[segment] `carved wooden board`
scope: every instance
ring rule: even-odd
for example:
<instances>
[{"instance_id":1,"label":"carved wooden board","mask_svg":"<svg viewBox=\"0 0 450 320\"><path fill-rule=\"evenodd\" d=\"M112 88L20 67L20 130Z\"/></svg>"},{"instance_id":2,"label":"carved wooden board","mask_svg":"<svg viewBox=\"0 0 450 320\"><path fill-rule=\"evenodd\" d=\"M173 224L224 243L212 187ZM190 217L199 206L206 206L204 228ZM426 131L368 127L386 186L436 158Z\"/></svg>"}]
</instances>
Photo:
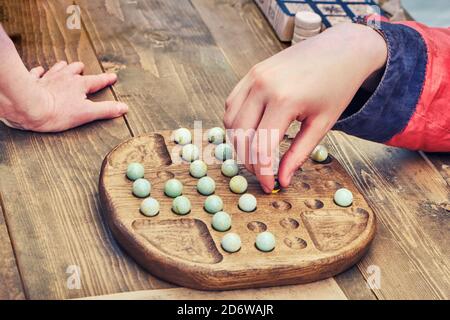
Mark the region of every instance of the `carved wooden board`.
<instances>
[{"instance_id":1,"label":"carved wooden board","mask_svg":"<svg viewBox=\"0 0 450 320\"><path fill-rule=\"evenodd\" d=\"M116 239L134 259L156 276L179 285L198 289L219 290L260 287L310 282L330 277L343 271L355 264L367 250L375 234L375 216L341 165L332 157L329 163L319 164L309 160L295 175L291 187L276 194L265 195L254 177L244 169L239 170L249 181L249 192L256 196L258 201L257 210L251 213L242 212L237 206L239 195L231 193L228 186L229 178L221 175L220 164L208 165L208 173L216 182L216 194L222 197L225 211L232 215L232 227L229 231L241 235L242 249L235 253L227 253L220 246L221 238L227 233L215 231L211 226L212 215L203 210L203 203L206 197L196 191L197 180L189 175L189 164L179 161L179 147L170 139L171 132L164 131L134 138L119 145L106 156L102 166L99 185L100 195L105 217ZM145 168L145 177L152 182L151 196L160 202L160 213L154 217L144 217L139 210L141 200L131 194L132 182L124 176L129 162L141 162ZM179 179L184 185L183 194L191 200L192 211L184 217L171 212L172 199L163 194L164 182L173 177ZM270 253L259 252L254 245L257 233L265 230L272 232L277 240L276 248ZM352 191L355 199L350 208L340 208L333 201L334 191L343 186ZM213 151L213 146L204 141L196 142L194 136L194 144L203 145L204 153L210 155ZM285 141L281 149L285 149L289 142Z\"/></svg>"}]
</instances>

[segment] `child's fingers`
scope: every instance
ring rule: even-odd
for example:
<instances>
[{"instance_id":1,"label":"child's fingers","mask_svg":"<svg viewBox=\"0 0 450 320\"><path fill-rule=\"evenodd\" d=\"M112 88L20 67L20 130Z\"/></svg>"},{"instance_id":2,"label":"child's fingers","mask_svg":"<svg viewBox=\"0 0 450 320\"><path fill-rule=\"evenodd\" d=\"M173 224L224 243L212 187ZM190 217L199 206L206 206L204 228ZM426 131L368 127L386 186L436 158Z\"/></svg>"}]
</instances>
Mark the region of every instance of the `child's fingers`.
<instances>
[{"instance_id":1,"label":"child's fingers","mask_svg":"<svg viewBox=\"0 0 450 320\"><path fill-rule=\"evenodd\" d=\"M253 166L250 160L250 146L256 129L263 115L265 106L265 101L263 96L252 89L250 93L236 116L231 128L233 133L233 143L238 156L238 159L244 163L247 170L254 173Z\"/></svg>"},{"instance_id":2,"label":"child's fingers","mask_svg":"<svg viewBox=\"0 0 450 320\"><path fill-rule=\"evenodd\" d=\"M223 120L224 125L226 129L231 128L236 116L247 98L251 89L251 83L248 75L243 78L233 90L227 99L225 105L225 112Z\"/></svg>"},{"instance_id":3,"label":"child's fingers","mask_svg":"<svg viewBox=\"0 0 450 320\"><path fill-rule=\"evenodd\" d=\"M275 107L267 106L263 116L259 124L252 142L251 151L254 163L253 165L255 173L263 189L266 193L270 193L274 187L274 169L276 152L278 152L280 143L284 137L284 135L293 119L290 115L280 111L279 106Z\"/></svg>"},{"instance_id":4,"label":"child's fingers","mask_svg":"<svg viewBox=\"0 0 450 320\"><path fill-rule=\"evenodd\" d=\"M66 68L67 71L73 74L81 74L83 71L85 66L84 63L80 62L72 62L74 63L70 63Z\"/></svg>"},{"instance_id":5,"label":"child's fingers","mask_svg":"<svg viewBox=\"0 0 450 320\"><path fill-rule=\"evenodd\" d=\"M29 71L31 75L37 79L41 78L44 73L45 73L45 69L41 66L40 66L32 68L30 71Z\"/></svg>"},{"instance_id":6,"label":"child's fingers","mask_svg":"<svg viewBox=\"0 0 450 320\"><path fill-rule=\"evenodd\" d=\"M116 101L109 101L93 102L89 100L86 100L86 104L80 111L78 115L74 117L75 122L72 126L77 126L97 120L102 119L108 119L118 117L122 115L128 111L128 106L124 103Z\"/></svg>"},{"instance_id":7,"label":"child's fingers","mask_svg":"<svg viewBox=\"0 0 450 320\"><path fill-rule=\"evenodd\" d=\"M228 110L235 99L239 92L242 88L246 81L246 77L244 77L237 83L227 98L225 105L225 110Z\"/></svg>"},{"instance_id":8,"label":"child's fingers","mask_svg":"<svg viewBox=\"0 0 450 320\"><path fill-rule=\"evenodd\" d=\"M113 73L103 73L105 74L83 76L83 78L85 85L86 93L94 93L110 85L114 84L117 80L117 75Z\"/></svg>"},{"instance_id":9,"label":"child's fingers","mask_svg":"<svg viewBox=\"0 0 450 320\"><path fill-rule=\"evenodd\" d=\"M283 187L287 187L291 182L292 177L297 169L305 162L313 150L323 138L329 128L328 121L322 121L317 117L315 118L307 118L302 123L300 131L294 139L290 147L284 155L281 161L278 178L280 183Z\"/></svg>"},{"instance_id":10,"label":"child's fingers","mask_svg":"<svg viewBox=\"0 0 450 320\"><path fill-rule=\"evenodd\" d=\"M52 74L62 70L63 69L67 66L67 62L65 61L60 61L55 64L48 70L47 74Z\"/></svg>"}]
</instances>

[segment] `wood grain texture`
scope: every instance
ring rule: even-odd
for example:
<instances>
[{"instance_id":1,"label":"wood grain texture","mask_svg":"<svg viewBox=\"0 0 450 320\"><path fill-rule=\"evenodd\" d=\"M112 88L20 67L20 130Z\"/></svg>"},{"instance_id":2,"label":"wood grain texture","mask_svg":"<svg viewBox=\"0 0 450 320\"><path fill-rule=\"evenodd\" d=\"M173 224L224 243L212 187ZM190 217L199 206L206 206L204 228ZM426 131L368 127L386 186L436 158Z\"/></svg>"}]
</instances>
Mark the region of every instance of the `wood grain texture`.
<instances>
[{"instance_id":1,"label":"wood grain texture","mask_svg":"<svg viewBox=\"0 0 450 320\"><path fill-rule=\"evenodd\" d=\"M168 285L156 279L138 267L118 246L112 238L101 217L97 193L98 174L103 157L115 144L131 136L122 117L111 121L102 121L59 134L36 134L9 129L4 126L0 126L0 189L4 203L5 214L26 291L30 299L59 299L113 293L121 291L168 287ZM82 60L86 65L86 74L102 72L85 30L67 30L65 24L66 8L72 1L10 1L1 2L8 15L5 25L8 30L15 30L18 49L28 68L38 65L49 66L62 58L69 61ZM79 266L81 274L81 289L68 290L66 269L72 265ZM94 99L105 100L114 98L110 90L105 90L97 95Z\"/></svg>"},{"instance_id":2,"label":"wood grain texture","mask_svg":"<svg viewBox=\"0 0 450 320\"><path fill-rule=\"evenodd\" d=\"M0 300L20 300L25 299L25 294L22 285L21 280L13 250L9 236L1 205L1 197L0 200Z\"/></svg>"},{"instance_id":3,"label":"wood grain texture","mask_svg":"<svg viewBox=\"0 0 450 320\"><path fill-rule=\"evenodd\" d=\"M224 98L230 92L237 80L221 51L215 44L207 28L189 1L165 1L159 0L133 1L99 1L77 0L82 9L84 20L101 63L105 70L117 70L120 80L115 89L119 99L129 103L131 109L128 115L129 124L136 135L161 129L173 129L181 126L193 127L194 120L202 119L204 126L219 125L222 121Z\"/></svg>"},{"instance_id":4,"label":"wood grain texture","mask_svg":"<svg viewBox=\"0 0 450 320\"><path fill-rule=\"evenodd\" d=\"M137 137L120 144L105 158L99 184L100 196L108 222L116 238L129 253L147 269L170 282L196 289L223 290L303 283L324 279L341 272L354 265L366 251L375 234L375 216L338 162L332 159L324 165L308 160L303 169L295 174L290 188L269 196L264 194L255 176L242 169L240 174L246 177L249 184L247 191L258 198L258 207L254 213L244 213L236 207L240 196L229 191L229 179L221 174L220 163L213 157L215 145L208 143L207 139L193 135L202 153L201 159L209 164L208 174L216 183L215 193L221 197L224 203L224 210L233 217L232 232L239 234L243 244L239 252L230 255L221 248L220 242L225 233L215 231L211 226L211 215L203 209L206 197L196 192L197 179L190 176L188 163L183 162L179 154L181 146L175 144L171 139L172 131L162 131ZM160 213L154 217L145 217L138 211L142 200L131 195L132 182L125 177L129 162L141 162L146 169L145 177L152 182L152 196L160 202ZM164 183L173 176L184 184L183 194L190 199L192 206L191 212L184 216L177 216L171 210L173 199L164 195ZM262 253L255 248L254 243L257 233L270 230L277 239L277 246L272 252ZM338 207L333 201L335 191L344 186L352 191L354 198L353 205L349 208ZM285 150L289 142L283 144Z\"/></svg>"},{"instance_id":5,"label":"wood grain texture","mask_svg":"<svg viewBox=\"0 0 450 320\"><path fill-rule=\"evenodd\" d=\"M371 205L382 222L379 226L372 248L367 256L358 266L364 277L370 280L367 268L372 265L380 266L382 272L382 289L375 291L378 298L384 299L421 298L448 298L450 293L448 242L449 214L439 206L448 199L449 191L442 178L417 153L385 147L333 132L328 135L331 149L352 177ZM212 32L215 39L239 77L243 76L256 63L284 48L276 39L265 20L251 0L223 1L192 0L195 6ZM237 45L236 39L226 36L226 29L216 28L214 21L235 21L233 30L247 40L240 42L239 53L232 48ZM364 287L362 283L357 283L354 290L349 290L345 293L357 292ZM339 276L335 278L339 283L345 280Z\"/></svg>"},{"instance_id":6,"label":"wood grain texture","mask_svg":"<svg viewBox=\"0 0 450 320\"><path fill-rule=\"evenodd\" d=\"M333 279L329 279L307 284L266 288L225 291L201 291L184 288L179 288L139 291L85 298L91 300L169 300L173 299L186 300L312 300L346 300L347 298Z\"/></svg>"},{"instance_id":7,"label":"wood grain texture","mask_svg":"<svg viewBox=\"0 0 450 320\"><path fill-rule=\"evenodd\" d=\"M357 264L351 268L335 276L334 279L340 288L344 293L348 299L355 300L377 300L377 297L373 291L368 285L366 280L360 271ZM374 236L377 237L377 234Z\"/></svg>"},{"instance_id":8,"label":"wood grain texture","mask_svg":"<svg viewBox=\"0 0 450 320\"><path fill-rule=\"evenodd\" d=\"M450 187L450 153L421 153L421 154L428 163L436 168L436 169L443 178L449 187Z\"/></svg>"},{"instance_id":9,"label":"wood grain texture","mask_svg":"<svg viewBox=\"0 0 450 320\"><path fill-rule=\"evenodd\" d=\"M405 298L414 299L430 298L435 299L448 299L450 292L448 239L450 214L439 204L446 203L450 191L444 180L423 159L418 153L371 143L339 133L333 133L329 138L337 158L347 159L345 167L356 179L356 183L363 192L379 218L378 233L371 251L361 263L360 268L366 278L370 278L368 270L371 265L380 267L382 280L381 289L375 291L378 297L401 299Z\"/></svg>"},{"instance_id":10,"label":"wood grain texture","mask_svg":"<svg viewBox=\"0 0 450 320\"><path fill-rule=\"evenodd\" d=\"M223 52L236 74L241 78L248 72L253 65L270 57L288 46L277 39L275 33L269 25L262 13L254 3L253 0L192 0L193 4L198 11L210 30L217 44L222 48Z\"/></svg>"}]
</instances>

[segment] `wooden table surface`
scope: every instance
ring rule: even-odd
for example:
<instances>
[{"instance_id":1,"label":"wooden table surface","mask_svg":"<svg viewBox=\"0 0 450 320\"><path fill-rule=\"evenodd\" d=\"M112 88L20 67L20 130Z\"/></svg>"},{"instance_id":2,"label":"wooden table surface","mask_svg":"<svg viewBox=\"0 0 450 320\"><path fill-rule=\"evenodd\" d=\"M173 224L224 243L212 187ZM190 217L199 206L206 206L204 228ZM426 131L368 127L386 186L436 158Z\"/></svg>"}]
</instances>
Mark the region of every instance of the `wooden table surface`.
<instances>
[{"instance_id":1,"label":"wooden table surface","mask_svg":"<svg viewBox=\"0 0 450 320\"><path fill-rule=\"evenodd\" d=\"M283 49L260 12L251 0L74 0L81 9L81 30L71 30L66 27L67 9L73 0L0 0L0 21L12 37L28 68L38 65L47 67L59 60L84 61L89 74L105 71L116 71L120 79L115 86L96 95L95 99L119 99L129 104L131 110L126 117L94 123L61 134L37 134L0 127L0 299L54 299L112 295L111 298L260 298L387 299L450 299L450 226L449 207L450 155L412 152L368 142L336 132L329 133L325 142L350 174L378 217L378 231L370 251L357 266L334 278L306 285L226 292L208 293L179 288L156 278L142 269L119 248L103 221L99 204L97 184L101 161L110 149L125 139L147 132L193 125L193 120L202 119L204 127L220 125L225 98L240 78L256 63ZM74 267L80 270L80 289L69 285ZM368 288L367 281L380 286Z\"/></svg>"}]
</instances>

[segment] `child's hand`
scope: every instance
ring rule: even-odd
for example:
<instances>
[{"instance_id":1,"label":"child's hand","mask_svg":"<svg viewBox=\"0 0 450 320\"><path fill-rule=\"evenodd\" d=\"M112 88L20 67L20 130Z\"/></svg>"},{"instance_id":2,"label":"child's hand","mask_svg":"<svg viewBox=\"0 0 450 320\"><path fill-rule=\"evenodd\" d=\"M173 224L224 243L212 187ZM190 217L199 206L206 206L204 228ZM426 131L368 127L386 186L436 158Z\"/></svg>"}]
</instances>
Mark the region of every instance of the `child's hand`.
<instances>
[{"instance_id":1,"label":"child's hand","mask_svg":"<svg viewBox=\"0 0 450 320\"><path fill-rule=\"evenodd\" d=\"M232 137L239 159L245 160L246 168L256 174L265 192L270 192L274 187L273 162L273 153L292 121L297 120L302 122L301 129L281 161L278 176L280 182L283 187L288 186L295 171L302 165L314 148L339 118L365 80L385 65L387 57L387 47L383 38L375 31L365 26L353 24L343 24L332 28L315 37L300 43L281 52L255 66L238 84L227 99L224 123L227 129L255 129L254 136L250 130L245 134L236 134ZM275 133L276 139L270 139L271 131Z\"/></svg>"},{"instance_id":2,"label":"child's hand","mask_svg":"<svg viewBox=\"0 0 450 320\"><path fill-rule=\"evenodd\" d=\"M10 126L21 129L42 132L57 132L72 128L98 119L105 119L117 117L127 112L128 108L126 104L115 101L93 102L87 99L87 94L96 92L116 82L117 78L116 74L81 75L85 66L80 61L69 64L62 61L57 63L46 72L42 67L33 68L27 75L21 74L14 84L15 88L14 92L21 92L20 95L13 95L9 97L11 101L2 105L2 116L5 123Z\"/></svg>"}]
</instances>

